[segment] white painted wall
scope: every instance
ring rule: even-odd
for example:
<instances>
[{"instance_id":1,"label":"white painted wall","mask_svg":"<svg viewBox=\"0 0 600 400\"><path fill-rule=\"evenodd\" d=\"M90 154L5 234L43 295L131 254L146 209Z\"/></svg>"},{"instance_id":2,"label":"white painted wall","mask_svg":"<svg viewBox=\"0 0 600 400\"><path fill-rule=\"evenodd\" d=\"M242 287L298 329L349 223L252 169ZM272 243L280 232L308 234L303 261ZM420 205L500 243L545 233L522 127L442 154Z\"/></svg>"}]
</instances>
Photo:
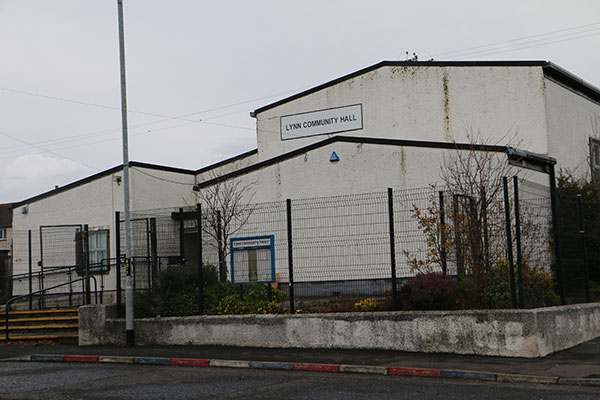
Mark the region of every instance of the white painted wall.
<instances>
[{"instance_id":1,"label":"white painted wall","mask_svg":"<svg viewBox=\"0 0 600 400\"><path fill-rule=\"evenodd\" d=\"M135 211L162 208L177 207L189 205L194 205L196 202L196 197L192 189L195 182L195 175L189 174L137 167L130 168L131 191L131 209Z\"/></svg>"},{"instance_id":2,"label":"white painted wall","mask_svg":"<svg viewBox=\"0 0 600 400\"><path fill-rule=\"evenodd\" d=\"M557 167L569 171L579 177L590 176L590 168L588 163L589 153L589 137L600 138L599 126L600 128L600 104L594 102L584 96L549 79L545 79L546 93L546 109L549 144L549 151L551 155L557 158ZM594 131L594 119L595 121L596 131Z\"/></svg>"},{"instance_id":3,"label":"white painted wall","mask_svg":"<svg viewBox=\"0 0 600 400\"><path fill-rule=\"evenodd\" d=\"M276 270L282 283L288 280L287 249L284 244L278 248L277 242L285 240L285 199L292 199L292 210L298 210L298 204L303 210L294 216L294 226L301 235L293 240L305 241L295 250L295 282L322 280L339 280L360 278L390 278L387 203L386 191L389 186L397 192L395 207L397 215L397 277L406 277L414 275L403 252L409 249L413 254L428 248L415 237L404 237L405 232L414 235L419 229L411 211L415 202L423 209L427 207L427 194L410 192L411 189L425 189L432 183L441 183L440 173L442 164L453 156L456 150L448 150L347 143L333 143L238 177L242 187L253 183L245 201L270 204L260 205L237 236L274 234L276 243ZM376 193L365 200L358 197L344 198L345 195ZM547 176L531 172L529 179L536 177L547 182ZM334 150L341 160L333 163L328 160ZM504 159L505 154L499 154L497 158ZM348 238L340 236L343 230ZM400 192L409 188L409 193ZM275 206L269 202L279 202Z\"/></svg>"},{"instance_id":4,"label":"white painted wall","mask_svg":"<svg viewBox=\"0 0 600 400\"><path fill-rule=\"evenodd\" d=\"M224 174L226 174L242 168L244 168L258 162L258 154L254 153L247 156L243 158L209 169L200 173L196 177L198 182L202 182Z\"/></svg>"},{"instance_id":5,"label":"white painted wall","mask_svg":"<svg viewBox=\"0 0 600 400\"><path fill-rule=\"evenodd\" d=\"M33 272L40 271L37 263L40 259L39 226L44 225L88 224L90 230L99 229L110 229L110 257L115 257L115 211L124 211L123 188L122 178L118 183L116 177L122 177L122 170L64 191L58 191L54 194L26 205L28 211L25 215L20 212L22 206L15 209L13 215L14 245L13 266L13 274L28 272L27 239L27 231L32 229L33 243L32 250ZM138 167L131 167L130 172L131 194L131 212L143 210L183 206L196 203L196 197L192 189L195 182L195 175L157 169ZM106 290L114 290L115 280L114 270L104 278ZM24 281L14 287L15 294L26 290L28 282Z\"/></svg>"},{"instance_id":6,"label":"white painted wall","mask_svg":"<svg viewBox=\"0 0 600 400\"><path fill-rule=\"evenodd\" d=\"M443 67L439 66L397 67L386 66L369 72L257 114L257 129L259 160L264 160L306 145L325 139L328 135L315 136L281 141L280 136L280 117L287 115L355 104L363 104L363 129L339 134L345 135L402 139L448 141L464 141L466 128L479 131L493 143L508 144L508 140L502 137L509 131L518 129L523 142L519 147L539 153L547 153L546 126L543 71L541 67L483 67Z\"/></svg>"}]
</instances>

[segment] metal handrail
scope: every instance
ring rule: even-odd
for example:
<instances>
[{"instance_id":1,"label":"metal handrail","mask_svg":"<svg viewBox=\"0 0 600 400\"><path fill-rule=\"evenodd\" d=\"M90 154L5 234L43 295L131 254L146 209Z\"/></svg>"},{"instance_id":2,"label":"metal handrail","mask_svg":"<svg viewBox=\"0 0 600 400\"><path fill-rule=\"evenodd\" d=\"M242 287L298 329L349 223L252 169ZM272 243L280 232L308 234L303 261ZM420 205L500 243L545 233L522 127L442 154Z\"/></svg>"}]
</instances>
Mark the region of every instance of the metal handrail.
<instances>
[{"instance_id":1,"label":"metal handrail","mask_svg":"<svg viewBox=\"0 0 600 400\"><path fill-rule=\"evenodd\" d=\"M53 269L45 271L33 271L31 274L32 277L36 277L43 274L45 276L63 274L67 271L71 271L74 270L74 267L60 267L62 268ZM29 272L22 273L9 275L0 276L0 280L7 279L13 279L11 280L29 278L30 274Z\"/></svg>"},{"instance_id":2,"label":"metal handrail","mask_svg":"<svg viewBox=\"0 0 600 400\"><path fill-rule=\"evenodd\" d=\"M10 304L16 301L24 298L33 297L34 295L41 294L47 291L63 286L71 284L75 282L82 281L91 278L94 280L94 287L95 297L96 303L98 300L97 285L97 281L95 277L91 275L79 278L60 284L33 292L26 294L12 297L6 302L5 317L5 337L7 342L9 339L9 316Z\"/></svg>"}]
</instances>

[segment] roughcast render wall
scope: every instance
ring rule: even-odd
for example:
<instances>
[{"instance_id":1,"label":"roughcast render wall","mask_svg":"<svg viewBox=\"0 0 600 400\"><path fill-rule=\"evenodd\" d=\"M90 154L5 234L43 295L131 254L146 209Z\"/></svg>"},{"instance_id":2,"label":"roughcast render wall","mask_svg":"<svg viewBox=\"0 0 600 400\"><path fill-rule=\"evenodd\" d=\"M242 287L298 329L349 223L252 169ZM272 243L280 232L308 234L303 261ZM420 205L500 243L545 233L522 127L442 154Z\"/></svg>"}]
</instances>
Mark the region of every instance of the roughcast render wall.
<instances>
[{"instance_id":1,"label":"roughcast render wall","mask_svg":"<svg viewBox=\"0 0 600 400\"><path fill-rule=\"evenodd\" d=\"M398 312L286 315L206 316L139 319L135 321L135 345L213 345L263 347L306 348L385 349L416 352L435 352L536 358L568 348L600 336L600 303L593 303L526 310ZM125 320L116 318L116 306L92 305L79 308L79 344L83 346L104 344L125 345Z\"/></svg>"}]
</instances>

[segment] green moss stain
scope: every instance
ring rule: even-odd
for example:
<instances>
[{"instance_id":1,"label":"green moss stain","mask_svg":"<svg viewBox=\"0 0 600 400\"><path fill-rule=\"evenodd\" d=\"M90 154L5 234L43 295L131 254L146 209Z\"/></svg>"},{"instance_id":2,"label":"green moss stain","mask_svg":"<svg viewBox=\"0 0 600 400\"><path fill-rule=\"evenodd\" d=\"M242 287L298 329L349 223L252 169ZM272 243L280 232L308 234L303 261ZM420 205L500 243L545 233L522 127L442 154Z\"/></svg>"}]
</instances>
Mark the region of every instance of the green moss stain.
<instances>
[{"instance_id":1,"label":"green moss stain","mask_svg":"<svg viewBox=\"0 0 600 400\"><path fill-rule=\"evenodd\" d=\"M415 76L417 72L417 67L409 66L404 66L402 67L391 67L390 72L392 77L396 75L401 76L403 76L411 78L415 78Z\"/></svg>"},{"instance_id":2,"label":"green moss stain","mask_svg":"<svg viewBox=\"0 0 600 400\"><path fill-rule=\"evenodd\" d=\"M406 166L406 155L404 149L405 148L401 148L400 153L400 162L401 174L402 184L404 185L406 182L407 169Z\"/></svg>"},{"instance_id":3,"label":"green moss stain","mask_svg":"<svg viewBox=\"0 0 600 400\"><path fill-rule=\"evenodd\" d=\"M450 109L449 98L450 96L449 91L448 76L447 72L444 72L443 79L443 100L444 122L444 132L446 140L450 141L452 136L450 130Z\"/></svg>"}]
</instances>

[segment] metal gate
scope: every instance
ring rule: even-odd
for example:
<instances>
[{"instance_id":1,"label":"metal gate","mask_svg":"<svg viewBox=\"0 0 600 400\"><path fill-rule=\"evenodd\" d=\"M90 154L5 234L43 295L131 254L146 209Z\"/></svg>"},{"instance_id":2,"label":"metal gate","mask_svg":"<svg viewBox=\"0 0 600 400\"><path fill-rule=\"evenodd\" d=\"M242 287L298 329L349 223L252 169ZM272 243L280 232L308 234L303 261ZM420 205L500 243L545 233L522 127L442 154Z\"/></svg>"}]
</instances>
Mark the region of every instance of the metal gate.
<instances>
[{"instance_id":1,"label":"metal gate","mask_svg":"<svg viewBox=\"0 0 600 400\"><path fill-rule=\"evenodd\" d=\"M41 290L54 286L64 284L72 281L83 274L82 268L84 255L82 239L82 234L83 228L81 224L70 224L66 225L48 225L39 227L40 243L40 260L37 262L40 269L38 276L38 288ZM68 302L70 306L73 302L72 293L80 289L73 287L73 283L56 289L50 292L57 294L64 293L68 293ZM46 293L40 299L44 304L46 295L51 293ZM40 304L40 308L46 305ZM83 281L79 284L83 285ZM81 290L83 293L83 286Z\"/></svg>"},{"instance_id":2,"label":"metal gate","mask_svg":"<svg viewBox=\"0 0 600 400\"><path fill-rule=\"evenodd\" d=\"M82 224L71 224L69 225L52 225L40 226L39 230L40 240L40 259L37 265L43 270L50 270L75 268L80 264L81 250L81 240Z\"/></svg>"}]
</instances>

